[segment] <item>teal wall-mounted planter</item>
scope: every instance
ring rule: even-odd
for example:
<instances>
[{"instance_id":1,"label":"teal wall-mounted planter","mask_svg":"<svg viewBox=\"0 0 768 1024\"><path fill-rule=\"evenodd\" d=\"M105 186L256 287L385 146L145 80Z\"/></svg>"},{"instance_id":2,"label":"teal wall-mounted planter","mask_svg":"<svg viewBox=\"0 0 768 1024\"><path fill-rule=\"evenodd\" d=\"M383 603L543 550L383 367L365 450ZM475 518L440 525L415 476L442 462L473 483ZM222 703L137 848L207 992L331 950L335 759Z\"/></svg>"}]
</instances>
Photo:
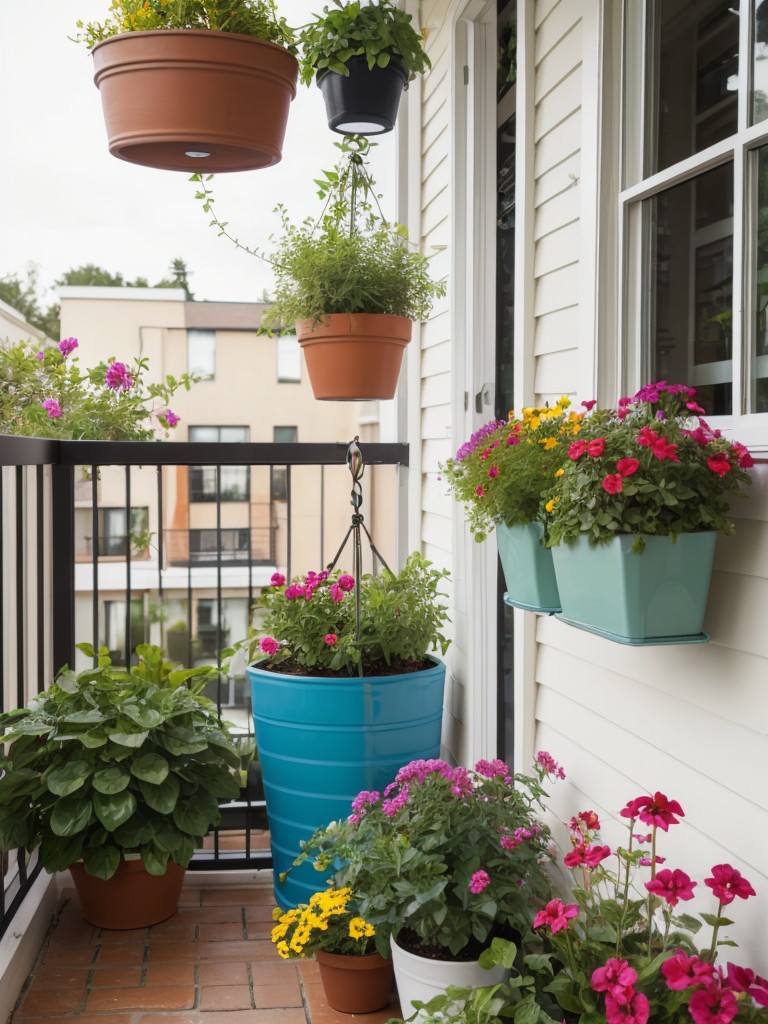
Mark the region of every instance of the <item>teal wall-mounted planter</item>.
<instances>
[{"instance_id":1,"label":"teal wall-mounted planter","mask_svg":"<svg viewBox=\"0 0 768 1024\"><path fill-rule=\"evenodd\" d=\"M561 606L551 550L542 546L543 526L539 522L509 527L502 523L496 527L497 545L506 585L505 603L527 610L544 613L559 612Z\"/></svg>"},{"instance_id":2,"label":"teal wall-mounted planter","mask_svg":"<svg viewBox=\"0 0 768 1024\"><path fill-rule=\"evenodd\" d=\"M351 802L361 790L382 790L392 781L400 767L415 759L439 758L442 724L445 664L432 657L433 666L420 672L374 677L329 677L297 676L263 670L256 665L248 667L252 698L254 725L269 821L277 903L286 910L306 901L323 886L325 877L308 862L292 871L283 884L278 875L288 869L300 851L301 841L309 838L316 829L351 814Z\"/></svg>"},{"instance_id":3,"label":"teal wall-mounted planter","mask_svg":"<svg viewBox=\"0 0 768 1024\"><path fill-rule=\"evenodd\" d=\"M713 532L681 534L674 543L667 537L645 536L646 546L643 552L631 551L636 535L619 535L604 544L591 546L584 535L571 545L561 544L552 549L562 609L558 617L571 624L624 643L643 644L706 642L708 636L702 630L708 595L717 533Z\"/></svg>"}]
</instances>

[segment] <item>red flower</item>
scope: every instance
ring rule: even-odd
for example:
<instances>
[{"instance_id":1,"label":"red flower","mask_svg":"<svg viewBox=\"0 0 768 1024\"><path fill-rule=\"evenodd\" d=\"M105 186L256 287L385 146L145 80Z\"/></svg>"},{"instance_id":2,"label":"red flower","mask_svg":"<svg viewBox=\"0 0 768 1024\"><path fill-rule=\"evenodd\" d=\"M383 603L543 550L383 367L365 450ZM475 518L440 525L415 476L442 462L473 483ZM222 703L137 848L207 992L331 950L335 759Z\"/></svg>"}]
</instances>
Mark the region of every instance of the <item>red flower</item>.
<instances>
[{"instance_id":1,"label":"red flower","mask_svg":"<svg viewBox=\"0 0 768 1024\"><path fill-rule=\"evenodd\" d=\"M573 831L581 831L585 829L589 831L595 831L599 830L600 826L598 815L592 810L580 812L569 821L569 828Z\"/></svg>"},{"instance_id":2,"label":"red flower","mask_svg":"<svg viewBox=\"0 0 768 1024\"><path fill-rule=\"evenodd\" d=\"M692 899L694 895L693 890L697 883L692 881L686 873L679 869L664 869L657 873L655 879L645 883L646 889L650 892L666 901L669 906L676 906L679 901Z\"/></svg>"},{"instance_id":3,"label":"red flower","mask_svg":"<svg viewBox=\"0 0 768 1024\"><path fill-rule=\"evenodd\" d=\"M639 469L640 465L639 460L632 458L624 458L617 461L617 471L623 478L634 474Z\"/></svg>"},{"instance_id":4,"label":"red flower","mask_svg":"<svg viewBox=\"0 0 768 1024\"><path fill-rule=\"evenodd\" d=\"M617 494L622 492L623 488L623 479L620 473L605 476L602 482L603 489L609 494Z\"/></svg>"},{"instance_id":5,"label":"red flower","mask_svg":"<svg viewBox=\"0 0 768 1024\"><path fill-rule=\"evenodd\" d=\"M738 442L732 442L731 449L737 457L738 464L742 468L751 468L754 464L754 460L746 447L742 444Z\"/></svg>"},{"instance_id":6,"label":"red flower","mask_svg":"<svg viewBox=\"0 0 768 1024\"><path fill-rule=\"evenodd\" d=\"M571 443L567 453L570 460L575 461L582 457L587 452L587 442L582 440L578 440Z\"/></svg>"},{"instance_id":7,"label":"red flower","mask_svg":"<svg viewBox=\"0 0 768 1024\"><path fill-rule=\"evenodd\" d=\"M589 411L596 405L596 400L588 400L581 403L583 407Z\"/></svg>"},{"instance_id":8,"label":"red flower","mask_svg":"<svg viewBox=\"0 0 768 1024\"><path fill-rule=\"evenodd\" d=\"M707 465L710 470L718 476L723 477L731 470L730 462L727 456L723 453L718 453L707 457Z\"/></svg>"},{"instance_id":9,"label":"red flower","mask_svg":"<svg viewBox=\"0 0 768 1024\"><path fill-rule=\"evenodd\" d=\"M705 884L711 888L714 894L724 906L730 904L737 896L743 899L756 895L754 888L741 874L738 870L727 864L722 864L712 867L712 877L705 879Z\"/></svg>"},{"instance_id":10,"label":"red flower","mask_svg":"<svg viewBox=\"0 0 768 1024\"><path fill-rule=\"evenodd\" d=\"M533 922L533 928L548 927L553 934L568 927L569 920L578 916L578 904L565 904L559 899L555 899L548 902L545 908L537 913Z\"/></svg>"},{"instance_id":11,"label":"red flower","mask_svg":"<svg viewBox=\"0 0 768 1024\"><path fill-rule=\"evenodd\" d=\"M499 472L499 468L494 465L489 469L488 474L488 478L494 478L498 476Z\"/></svg>"},{"instance_id":12,"label":"red flower","mask_svg":"<svg viewBox=\"0 0 768 1024\"><path fill-rule=\"evenodd\" d=\"M649 427L646 426L641 429L637 439L637 443L642 446L649 448L654 457L661 460L679 461L677 454L677 445L668 441L662 436L658 434Z\"/></svg>"},{"instance_id":13,"label":"red flower","mask_svg":"<svg viewBox=\"0 0 768 1024\"><path fill-rule=\"evenodd\" d=\"M675 815L685 816L680 804L675 800L670 800L663 794L657 791L653 797L647 796L638 798L634 803L638 805L637 818L646 824L653 825L667 832L669 825L679 823Z\"/></svg>"},{"instance_id":14,"label":"red flower","mask_svg":"<svg viewBox=\"0 0 768 1024\"><path fill-rule=\"evenodd\" d=\"M590 457L597 458L602 455L605 447L605 439L601 437L590 441L587 445L587 452Z\"/></svg>"}]
</instances>

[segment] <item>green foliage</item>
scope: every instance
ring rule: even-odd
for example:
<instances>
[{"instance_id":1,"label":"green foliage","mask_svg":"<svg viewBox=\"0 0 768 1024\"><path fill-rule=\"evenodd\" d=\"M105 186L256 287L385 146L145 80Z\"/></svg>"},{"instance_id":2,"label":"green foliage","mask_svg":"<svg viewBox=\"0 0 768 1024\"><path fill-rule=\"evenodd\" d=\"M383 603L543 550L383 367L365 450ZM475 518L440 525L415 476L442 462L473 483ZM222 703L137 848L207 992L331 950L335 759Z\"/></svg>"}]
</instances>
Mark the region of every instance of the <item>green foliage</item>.
<instances>
[{"instance_id":1,"label":"green foliage","mask_svg":"<svg viewBox=\"0 0 768 1024\"><path fill-rule=\"evenodd\" d=\"M332 0L333 7L325 6L322 15L299 30L298 41L301 58L301 80L309 86L316 72L326 69L345 76L349 74L348 61L356 57L365 57L369 69L388 66L393 56L403 61L409 81L432 66L422 46L424 36L414 29L411 16L400 9L394 0L375 0L367 5L355 0L346 3L341 0Z\"/></svg>"},{"instance_id":2,"label":"green foliage","mask_svg":"<svg viewBox=\"0 0 768 1024\"><path fill-rule=\"evenodd\" d=\"M250 661L258 649L270 656L265 668L279 667L283 671L308 671L319 674L375 674L382 662L408 672L408 666L421 667L427 652L439 649L444 655L450 643L442 633L448 615L447 606L439 601L441 582L449 575L448 571L435 568L416 551L409 555L401 572L395 574L384 568L377 574L365 574L358 584L349 573L311 573L287 583L281 574L273 575L273 585L263 589L258 603L267 610L263 623L264 637L253 636L246 643ZM356 628L356 597L360 599L360 633Z\"/></svg>"},{"instance_id":3,"label":"green foliage","mask_svg":"<svg viewBox=\"0 0 768 1024\"><path fill-rule=\"evenodd\" d=\"M513 780L503 762L478 762L474 771L434 761L415 761L401 769L383 798L377 793L361 793L352 804L353 815L319 830L304 844L294 866L310 858L320 871L335 867L334 885L351 887L358 901L361 915L375 927L377 949L388 956L390 933L403 943L403 928L421 944L450 959L471 944L485 945L493 935L529 934L536 907L548 898L550 888L545 867L548 830L536 817L535 808L543 799L543 768L534 778L518 774Z\"/></svg>"},{"instance_id":4,"label":"green foliage","mask_svg":"<svg viewBox=\"0 0 768 1024\"><path fill-rule=\"evenodd\" d=\"M276 0L150 0L112 0L105 22L75 22L79 32L74 41L84 43L90 49L97 43L118 34L136 31L171 29L202 29L243 34L289 47L293 45L293 33L284 19L278 16Z\"/></svg>"},{"instance_id":5,"label":"green foliage","mask_svg":"<svg viewBox=\"0 0 768 1024\"><path fill-rule=\"evenodd\" d=\"M676 536L683 532L712 531L733 534L733 524L727 517L730 495L740 495L751 480L748 470L753 460L744 446L711 429L702 417L704 411L694 402L695 389L662 382L642 388L632 399L622 399L616 409L596 409L583 423L579 438L570 446L563 473L544 497L541 510L551 546L572 542L584 533L593 544L605 542L617 534L638 534L636 549L642 550L642 535Z\"/></svg>"},{"instance_id":6,"label":"green foliage","mask_svg":"<svg viewBox=\"0 0 768 1024\"><path fill-rule=\"evenodd\" d=\"M522 525L542 520L541 512L542 496L553 484L556 473L567 459L568 446L578 433L583 414L567 411L571 402L564 396L552 408L526 408L519 419L510 414L509 421L492 421L477 430L440 469L457 501L464 503L467 521L476 541L482 542L499 522L509 526Z\"/></svg>"},{"instance_id":7,"label":"green foliage","mask_svg":"<svg viewBox=\"0 0 768 1024\"><path fill-rule=\"evenodd\" d=\"M168 374L163 382L145 383L144 377L149 368L147 358L136 358L128 367L111 359L81 371L78 358L70 354L78 346L77 339L64 339L58 346L48 345L42 348L27 341L0 343L0 434L77 439L154 440L159 430L166 432L179 421L167 404L180 387L189 390L196 379L185 374L178 379ZM115 387L114 367L124 367L126 387Z\"/></svg>"},{"instance_id":8,"label":"green foliage","mask_svg":"<svg viewBox=\"0 0 768 1024\"><path fill-rule=\"evenodd\" d=\"M219 801L238 797L239 757L226 726L216 719L216 706L200 692L216 669L173 670L159 648L143 644L137 648L139 663L129 669L112 666L106 648L99 649L97 666L76 674L65 666L50 689L32 699L27 708L0 714L0 731L6 751L0 761L0 850L40 847L41 865L52 874L82 858L87 872L105 879L113 875L123 854L139 853L150 874L163 874L169 859L185 868L210 828L220 820ZM97 656L89 644L78 645L90 657Z\"/></svg>"},{"instance_id":9,"label":"green foliage","mask_svg":"<svg viewBox=\"0 0 768 1024\"><path fill-rule=\"evenodd\" d=\"M0 299L20 314L27 323L41 331L48 337L55 337L59 335L60 309L58 303L50 305L46 310L42 309L38 295L39 285L39 270L33 266L28 269L25 282L16 274L8 274L0 279Z\"/></svg>"}]
</instances>

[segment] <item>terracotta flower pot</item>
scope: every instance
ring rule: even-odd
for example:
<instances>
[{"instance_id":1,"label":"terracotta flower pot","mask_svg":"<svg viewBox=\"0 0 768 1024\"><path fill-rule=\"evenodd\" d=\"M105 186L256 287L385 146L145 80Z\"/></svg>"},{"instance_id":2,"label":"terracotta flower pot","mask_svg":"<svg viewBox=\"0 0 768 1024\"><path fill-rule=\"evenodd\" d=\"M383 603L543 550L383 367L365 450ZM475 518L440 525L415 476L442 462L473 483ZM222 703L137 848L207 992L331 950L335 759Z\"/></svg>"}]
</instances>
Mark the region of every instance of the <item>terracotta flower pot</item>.
<instances>
[{"instance_id":1,"label":"terracotta flower pot","mask_svg":"<svg viewBox=\"0 0 768 1024\"><path fill-rule=\"evenodd\" d=\"M123 930L147 927L164 921L176 912L186 870L169 860L165 874L160 876L150 875L141 860L121 861L116 873L107 881L87 873L82 862L71 864L70 870L79 899L83 916L89 923L101 928Z\"/></svg>"},{"instance_id":2,"label":"terracotta flower pot","mask_svg":"<svg viewBox=\"0 0 768 1024\"><path fill-rule=\"evenodd\" d=\"M290 104L296 93L298 63L291 53L276 44L244 35L214 31L186 30L133 31L102 40L92 48L96 83L100 92L111 154L127 161L161 169L209 173L246 170L270 166L280 161Z\"/></svg>"},{"instance_id":3,"label":"terracotta flower pot","mask_svg":"<svg viewBox=\"0 0 768 1024\"><path fill-rule=\"evenodd\" d=\"M405 318L384 314L338 314L329 315L318 323L308 320L296 321L296 331L305 359L314 397L321 400L355 400L392 399L395 394L404 351L411 338L413 322Z\"/></svg>"},{"instance_id":4,"label":"terracotta flower pot","mask_svg":"<svg viewBox=\"0 0 768 1024\"><path fill-rule=\"evenodd\" d=\"M351 1014L365 1014L384 1008L389 1004L393 977L392 960L386 960L377 952L365 956L341 955L317 950L315 957L318 965L326 999L330 1007L341 1012Z\"/></svg>"}]
</instances>

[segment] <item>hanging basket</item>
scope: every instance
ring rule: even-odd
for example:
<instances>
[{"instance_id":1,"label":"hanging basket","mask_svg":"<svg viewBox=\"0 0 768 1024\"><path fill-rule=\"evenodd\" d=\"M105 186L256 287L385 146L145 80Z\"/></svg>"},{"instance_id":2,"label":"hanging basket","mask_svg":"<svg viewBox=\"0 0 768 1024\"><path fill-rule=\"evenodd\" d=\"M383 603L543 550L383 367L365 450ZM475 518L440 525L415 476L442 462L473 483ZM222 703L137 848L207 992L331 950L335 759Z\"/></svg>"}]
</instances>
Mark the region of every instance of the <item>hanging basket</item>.
<instances>
[{"instance_id":1,"label":"hanging basket","mask_svg":"<svg viewBox=\"0 0 768 1024\"><path fill-rule=\"evenodd\" d=\"M296 321L296 331L303 352L314 397L320 400L355 400L392 399L395 394L404 351L412 336L412 322L406 318L384 314L338 314L331 314L318 323L308 320Z\"/></svg>"},{"instance_id":2,"label":"hanging basket","mask_svg":"<svg viewBox=\"0 0 768 1024\"><path fill-rule=\"evenodd\" d=\"M95 71L94 80L100 92L111 154L121 159L154 168L207 174L263 168L279 163L290 105L296 93L298 62L289 51L271 42L235 33L186 29L128 32L100 41L92 50Z\"/></svg>"},{"instance_id":3,"label":"hanging basket","mask_svg":"<svg viewBox=\"0 0 768 1024\"><path fill-rule=\"evenodd\" d=\"M407 72L400 58L393 57L387 66L369 69L366 57L353 57L346 65L349 72L346 76L327 69L317 72L317 82L324 99L329 128L337 133L347 135L353 134L369 136L383 134L391 131L395 125L401 96L407 82Z\"/></svg>"}]
</instances>

